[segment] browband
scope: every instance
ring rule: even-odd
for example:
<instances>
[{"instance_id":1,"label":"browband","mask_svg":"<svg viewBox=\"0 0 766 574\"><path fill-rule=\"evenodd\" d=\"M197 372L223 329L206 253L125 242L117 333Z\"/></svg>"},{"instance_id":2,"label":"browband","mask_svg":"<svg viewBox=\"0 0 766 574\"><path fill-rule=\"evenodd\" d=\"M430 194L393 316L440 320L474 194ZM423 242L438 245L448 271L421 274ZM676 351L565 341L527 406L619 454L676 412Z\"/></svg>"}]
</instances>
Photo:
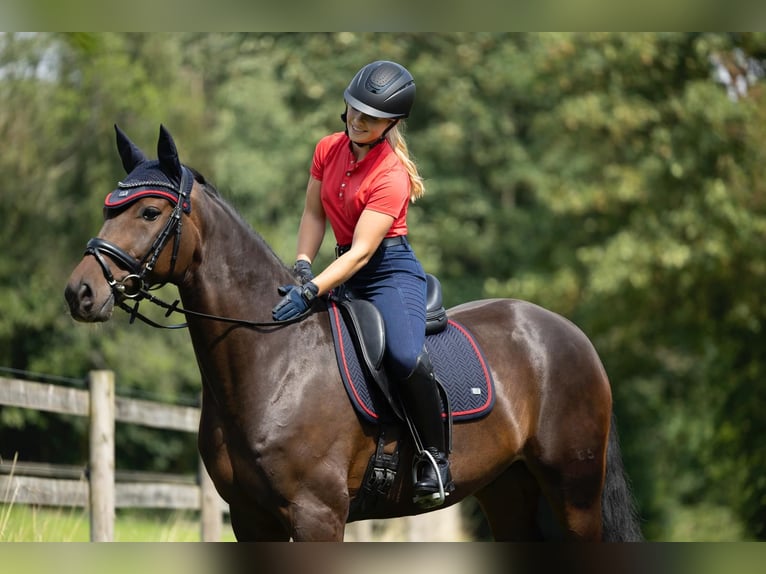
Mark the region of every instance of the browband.
<instances>
[{"instance_id":1,"label":"browband","mask_svg":"<svg viewBox=\"0 0 766 574\"><path fill-rule=\"evenodd\" d=\"M191 210L190 196L194 178L188 169L182 165L182 180L180 186L176 187L169 180L165 181L131 178L134 181L119 182L118 187L107 195L104 203L106 208L112 209L123 207L143 197L151 196L165 199L174 205L178 203L180 195L183 195L182 210L188 214ZM185 190L183 194L179 193L179 189Z\"/></svg>"}]
</instances>

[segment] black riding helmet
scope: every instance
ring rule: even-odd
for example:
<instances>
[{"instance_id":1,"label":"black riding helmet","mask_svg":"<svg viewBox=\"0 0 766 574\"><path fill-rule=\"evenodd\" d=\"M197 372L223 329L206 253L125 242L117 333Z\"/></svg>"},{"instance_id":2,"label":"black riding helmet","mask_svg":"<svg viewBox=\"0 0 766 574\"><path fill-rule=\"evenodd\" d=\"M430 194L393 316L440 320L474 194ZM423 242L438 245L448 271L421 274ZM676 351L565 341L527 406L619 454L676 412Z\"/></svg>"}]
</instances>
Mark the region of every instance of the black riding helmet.
<instances>
[{"instance_id":1,"label":"black riding helmet","mask_svg":"<svg viewBox=\"0 0 766 574\"><path fill-rule=\"evenodd\" d=\"M344 92L344 98L347 103L361 112L374 117L396 119L408 117L414 101L415 93L415 82L409 71L398 63L380 60L370 63L358 71Z\"/></svg>"}]
</instances>

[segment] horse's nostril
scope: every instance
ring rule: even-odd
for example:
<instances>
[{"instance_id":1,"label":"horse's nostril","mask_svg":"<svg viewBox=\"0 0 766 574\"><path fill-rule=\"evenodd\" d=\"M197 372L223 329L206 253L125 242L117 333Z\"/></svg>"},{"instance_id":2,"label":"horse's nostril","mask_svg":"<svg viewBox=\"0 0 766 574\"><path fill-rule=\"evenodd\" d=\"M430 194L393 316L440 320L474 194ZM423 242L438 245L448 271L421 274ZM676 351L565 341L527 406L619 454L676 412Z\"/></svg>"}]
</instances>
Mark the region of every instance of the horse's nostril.
<instances>
[{"instance_id":1,"label":"horse's nostril","mask_svg":"<svg viewBox=\"0 0 766 574\"><path fill-rule=\"evenodd\" d=\"M81 308L86 311L91 309L93 304L93 300L92 291L88 283L83 282L80 286L78 292L78 297L80 304Z\"/></svg>"},{"instance_id":2,"label":"horse's nostril","mask_svg":"<svg viewBox=\"0 0 766 574\"><path fill-rule=\"evenodd\" d=\"M78 285L80 286L70 285L66 286L64 296L71 310L88 310L92 308L93 302L93 295L92 290L87 282L83 282Z\"/></svg>"}]
</instances>

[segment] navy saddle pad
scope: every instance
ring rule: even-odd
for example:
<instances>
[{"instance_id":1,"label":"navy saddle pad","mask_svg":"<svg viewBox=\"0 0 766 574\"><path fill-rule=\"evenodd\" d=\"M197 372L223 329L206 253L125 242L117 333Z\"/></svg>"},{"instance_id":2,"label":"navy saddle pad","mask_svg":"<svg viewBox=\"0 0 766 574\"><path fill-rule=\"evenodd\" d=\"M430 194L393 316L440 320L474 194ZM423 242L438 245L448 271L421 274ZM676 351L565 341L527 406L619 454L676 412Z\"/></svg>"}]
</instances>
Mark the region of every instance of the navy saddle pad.
<instances>
[{"instance_id":1,"label":"navy saddle pad","mask_svg":"<svg viewBox=\"0 0 766 574\"><path fill-rule=\"evenodd\" d=\"M468 330L454 320L449 320L445 330L426 337L426 346L437 378L446 390L452 412L453 421L467 421L485 416L492 409L495 400L493 379L480 348ZM337 305L330 300L328 306L339 369L350 400L359 414L369 421L375 423L391 420L393 415L386 399L374 382L366 377L350 335Z\"/></svg>"}]
</instances>

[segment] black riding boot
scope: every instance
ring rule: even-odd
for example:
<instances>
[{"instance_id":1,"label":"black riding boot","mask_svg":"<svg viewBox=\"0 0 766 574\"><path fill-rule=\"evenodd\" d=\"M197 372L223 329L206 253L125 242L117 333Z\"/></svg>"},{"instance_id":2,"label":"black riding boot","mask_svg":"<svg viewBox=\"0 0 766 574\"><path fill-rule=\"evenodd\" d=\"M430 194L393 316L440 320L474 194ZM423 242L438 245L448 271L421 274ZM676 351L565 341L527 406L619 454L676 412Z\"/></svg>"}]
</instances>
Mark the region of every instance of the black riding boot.
<instances>
[{"instance_id":1,"label":"black riding boot","mask_svg":"<svg viewBox=\"0 0 766 574\"><path fill-rule=\"evenodd\" d=\"M441 416L442 408L436 379L427 353L424 348L419 357L415 369L408 377L400 382L399 389L405 409L415 428L425 451L418 454L416 461L414 492L414 501L424 507L431 507L443 503L441 488L445 496L454 489L449 466L447 440L444 423ZM438 468L437 474L434 462Z\"/></svg>"}]
</instances>

